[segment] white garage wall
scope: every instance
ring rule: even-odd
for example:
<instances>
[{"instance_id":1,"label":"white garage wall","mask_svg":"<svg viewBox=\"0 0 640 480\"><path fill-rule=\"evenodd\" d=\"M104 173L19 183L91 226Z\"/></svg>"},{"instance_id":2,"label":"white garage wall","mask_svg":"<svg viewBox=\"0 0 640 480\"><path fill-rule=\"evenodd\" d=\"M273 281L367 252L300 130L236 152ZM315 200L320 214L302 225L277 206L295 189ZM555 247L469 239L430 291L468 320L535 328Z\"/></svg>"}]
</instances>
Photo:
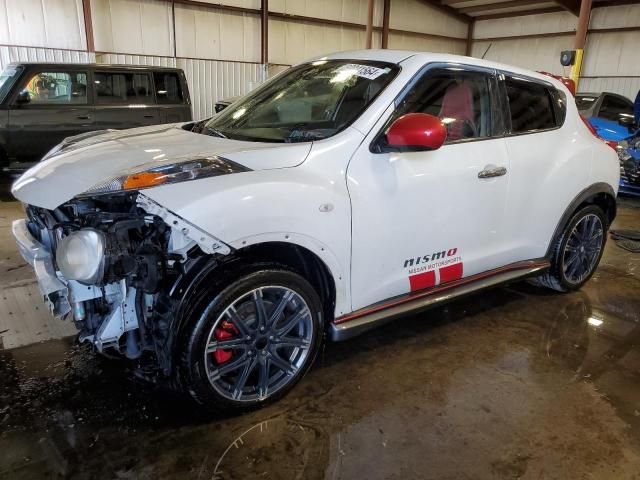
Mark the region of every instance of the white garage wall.
<instances>
[{"instance_id":1,"label":"white garage wall","mask_svg":"<svg viewBox=\"0 0 640 480\"><path fill-rule=\"evenodd\" d=\"M552 35L542 38L531 38L487 41L473 40L472 56L480 57L491 42L492 44L486 58L535 70L543 70L558 74L568 75L571 69L560 66L559 57L561 51L573 48L577 18L568 12L528 15L519 19L511 18L477 21L474 30L474 39L510 36L570 32L565 36ZM638 47L640 47L640 31L614 32L603 32L591 31L588 35L582 72L583 77L579 84L578 91L609 91L619 93L633 99L640 88L640 63L638 59ZM593 9L590 22L590 30L607 28L640 27L640 5L629 5Z\"/></svg>"},{"instance_id":2,"label":"white garage wall","mask_svg":"<svg viewBox=\"0 0 640 480\"><path fill-rule=\"evenodd\" d=\"M177 57L253 62L260 63L261 39L260 18L255 15L217 11L199 7L176 5L175 13L176 23Z\"/></svg>"},{"instance_id":3,"label":"white garage wall","mask_svg":"<svg viewBox=\"0 0 640 480\"><path fill-rule=\"evenodd\" d=\"M311 57L318 56L338 51L357 49L363 48L365 44L365 31L354 28L315 24L307 22L293 22L271 18L269 22L269 62L278 64L291 65ZM374 31L374 47L379 49L381 40L380 34Z\"/></svg>"},{"instance_id":4,"label":"white garage wall","mask_svg":"<svg viewBox=\"0 0 640 480\"><path fill-rule=\"evenodd\" d=\"M50 48L57 49L86 50L86 45L84 31L84 20L81 0L2 0L0 4L0 44Z\"/></svg>"},{"instance_id":5,"label":"white garage wall","mask_svg":"<svg viewBox=\"0 0 640 480\"><path fill-rule=\"evenodd\" d=\"M610 91L622 94L633 100L640 89L640 54L638 50L640 46L640 30L628 32L590 33L588 39L586 47L586 56L583 66L582 75L588 77L581 80L579 87L579 91ZM640 27L640 5L621 6L595 9L592 13L590 25L591 29L630 27Z\"/></svg>"},{"instance_id":6,"label":"white garage wall","mask_svg":"<svg viewBox=\"0 0 640 480\"><path fill-rule=\"evenodd\" d=\"M170 3L154 0L91 0L95 48L102 52L132 53L146 55L173 56L173 30Z\"/></svg>"},{"instance_id":7,"label":"white garage wall","mask_svg":"<svg viewBox=\"0 0 640 480\"><path fill-rule=\"evenodd\" d=\"M530 38L502 41L474 41L472 49L472 56L481 57L489 47L485 59L526 68L537 71L545 71L556 74L569 75L571 68L560 66L560 52L564 50L573 49L574 36L552 36L545 38Z\"/></svg>"},{"instance_id":8,"label":"white garage wall","mask_svg":"<svg viewBox=\"0 0 640 480\"><path fill-rule=\"evenodd\" d=\"M429 6L419 0L391 0L390 28L425 33L457 37L467 39L467 23L456 19L451 16Z\"/></svg>"},{"instance_id":9,"label":"white garage wall","mask_svg":"<svg viewBox=\"0 0 640 480\"><path fill-rule=\"evenodd\" d=\"M453 41L445 39L429 38L408 34L402 34L391 32L389 35L389 41L388 46L390 49L409 50L413 50L448 53L464 55L466 50L466 39L463 41Z\"/></svg>"},{"instance_id":10,"label":"white garage wall","mask_svg":"<svg viewBox=\"0 0 640 480\"><path fill-rule=\"evenodd\" d=\"M91 63L95 62L95 54L83 51L52 49L33 47L24 47L0 45L0 69L13 62L41 62L64 63Z\"/></svg>"},{"instance_id":11,"label":"white garage wall","mask_svg":"<svg viewBox=\"0 0 640 480\"><path fill-rule=\"evenodd\" d=\"M53 62L71 62L78 63L95 61L95 55L86 52L86 43L84 31L84 20L81 0L1 0L0 5L0 69L9 63L22 61Z\"/></svg>"},{"instance_id":12,"label":"white garage wall","mask_svg":"<svg viewBox=\"0 0 640 480\"><path fill-rule=\"evenodd\" d=\"M360 24L364 25L366 23L368 10L368 0L269 0L269 11L289 14L290 15L299 15ZM383 4L382 0L375 0L374 7L374 26L381 26L382 22L382 18Z\"/></svg>"},{"instance_id":13,"label":"white garage wall","mask_svg":"<svg viewBox=\"0 0 640 480\"><path fill-rule=\"evenodd\" d=\"M575 16L568 12L559 12L524 16L526 17L477 21L474 28L474 39L506 37L522 35L536 35L560 32L571 32L564 36L551 35L540 38L533 38L484 41L474 40L472 50L472 56L481 57L489 47L485 59L536 70L546 71L557 74L568 74L569 70L559 65L560 51L573 48L574 34L577 20Z\"/></svg>"}]
</instances>

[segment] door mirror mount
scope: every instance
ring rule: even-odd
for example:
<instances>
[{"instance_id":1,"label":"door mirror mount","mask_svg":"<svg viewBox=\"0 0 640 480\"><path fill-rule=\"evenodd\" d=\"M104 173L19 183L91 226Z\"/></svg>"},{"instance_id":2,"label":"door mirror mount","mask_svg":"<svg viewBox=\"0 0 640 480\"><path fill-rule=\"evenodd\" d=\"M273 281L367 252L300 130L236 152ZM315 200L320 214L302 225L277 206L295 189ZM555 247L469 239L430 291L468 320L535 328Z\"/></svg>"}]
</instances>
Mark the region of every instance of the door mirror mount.
<instances>
[{"instance_id":1,"label":"door mirror mount","mask_svg":"<svg viewBox=\"0 0 640 480\"><path fill-rule=\"evenodd\" d=\"M386 133L386 143L390 150L397 151L426 151L437 150L444 144L447 134L447 130L445 126L439 118L432 115L421 113L409 113L400 117L393 122Z\"/></svg>"}]
</instances>

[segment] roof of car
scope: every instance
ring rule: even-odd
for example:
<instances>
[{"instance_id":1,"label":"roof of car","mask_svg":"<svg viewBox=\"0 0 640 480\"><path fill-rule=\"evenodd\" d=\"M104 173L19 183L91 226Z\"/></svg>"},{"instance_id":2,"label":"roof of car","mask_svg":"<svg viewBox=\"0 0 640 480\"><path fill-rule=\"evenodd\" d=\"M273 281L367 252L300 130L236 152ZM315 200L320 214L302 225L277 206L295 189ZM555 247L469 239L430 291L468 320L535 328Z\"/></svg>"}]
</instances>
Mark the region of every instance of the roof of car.
<instances>
[{"instance_id":1,"label":"roof of car","mask_svg":"<svg viewBox=\"0 0 640 480\"><path fill-rule=\"evenodd\" d=\"M174 67L143 65L108 64L88 63L78 63L56 62L11 62L9 66L25 66L52 67L56 68L65 67L73 68L75 67L112 68L136 70L144 69L181 71L182 69Z\"/></svg>"},{"instance_id":2,"label":"roof of car","mask_svg":"<svg viewBox=\"0 0 640 480\"><path fill-rule=\"evenodd\" d=\"M451 54L414 51L379 49L369 49L364 50L345 51L317 57L310 60L329 60L334 59L380 61L399 64L411 57L420 57L425 63L432 62L453 63L479 66L509 72L537 79L558 85L562 83L547 75L537 72L513 66L471 57Z\"/></svg>"}]
</instances>

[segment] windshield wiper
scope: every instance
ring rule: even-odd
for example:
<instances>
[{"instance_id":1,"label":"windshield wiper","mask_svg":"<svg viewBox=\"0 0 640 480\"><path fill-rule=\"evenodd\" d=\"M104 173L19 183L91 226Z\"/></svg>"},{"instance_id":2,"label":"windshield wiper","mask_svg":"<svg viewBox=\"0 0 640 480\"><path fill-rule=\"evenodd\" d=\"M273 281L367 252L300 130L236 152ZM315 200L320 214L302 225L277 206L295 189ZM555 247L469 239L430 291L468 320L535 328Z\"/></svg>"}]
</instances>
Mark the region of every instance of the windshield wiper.
<instances>
[{"instance_id":1,"label":"windshield wiper","mask_svg":"<svg viewBox=\"0 0 640 480\"><path fill-rule=\"evenodd\" d=\"M220 131L214 128L210 127L205 127L205 129L208 135L212 135L218 137L227 139L228 137L225 135Z\"/></svg>"}]
</instances>

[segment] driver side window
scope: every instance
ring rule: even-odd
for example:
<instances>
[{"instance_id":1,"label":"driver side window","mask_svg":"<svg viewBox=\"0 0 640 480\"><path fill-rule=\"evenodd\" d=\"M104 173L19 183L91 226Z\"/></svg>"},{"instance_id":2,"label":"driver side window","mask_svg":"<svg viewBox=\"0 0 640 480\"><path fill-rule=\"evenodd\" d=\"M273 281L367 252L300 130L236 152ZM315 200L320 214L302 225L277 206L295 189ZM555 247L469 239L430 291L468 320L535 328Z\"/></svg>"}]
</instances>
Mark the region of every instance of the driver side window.
<instances>
[{"instance_id":1,"label":"driver side window","mask_svg":"<svg viewBox=\"0 0 640 480\"><path fill-rule=\"evenodd\" d=\"M22 91L28 94L30 103L43 105L50 104L87 104L87 75L83 72L41 72L31 77Z\"/></svg>"},{"instance_id":2,"label":"driver side window","mask_svg":"<svg viewBox=\"0 0 640 480\"><path fill-rule=\"evenodd\" d=\"M408 113L426 113L440 118L447 129L447 138L445 144L491 137L491 104L489 90L490 75L479 72L468 72L447 69L443 70L430 71L414 85L401 101L396 110L395 118Z\"/></svg>"}]
</instances>

